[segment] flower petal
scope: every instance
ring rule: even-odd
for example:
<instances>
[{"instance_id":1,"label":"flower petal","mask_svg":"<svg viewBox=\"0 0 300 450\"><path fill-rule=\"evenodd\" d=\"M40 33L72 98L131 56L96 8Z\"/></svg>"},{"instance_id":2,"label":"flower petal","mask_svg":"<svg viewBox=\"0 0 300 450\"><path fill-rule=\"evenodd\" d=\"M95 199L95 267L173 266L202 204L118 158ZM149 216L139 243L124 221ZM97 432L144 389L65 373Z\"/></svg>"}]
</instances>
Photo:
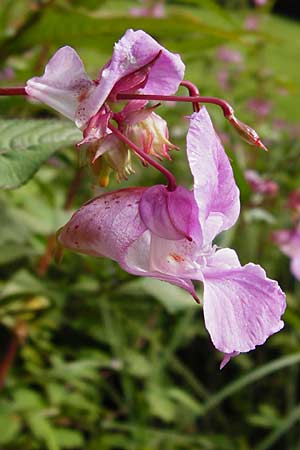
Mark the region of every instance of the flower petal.
<instances>
[{"instance_id":1,"label":"flower petal","mask_svg":"<svg viewBox=\"0 0 300 450\"><path fill-rule=\"evenodd\" d=\"M126 249L144 232L146 228L139 215L138 206L141 196L145 188L129 188L106 194L91 200L80 208L63 228L60 233L58 239L63 246L82 253L97 256L104 256L117 261L121 260Z\"/></svg>"},{"instance_id":2,"label":"flower petal","mask_svg":"<svg viewBox=\"0 0 300 450\"><path fill-rule=\"evenodd\" d=\"M148 94L172 94L176 92L183 77L185 67L181 60L180 56L172 53L165 49L150 36L142 30L134 31L129 29L121 39L115 44L112 58L101 72L100 77L99 84L90 96L85 99L80 106L79 115L83 110L90 118L96 113L105 101L116 83L122 78L136 71L149 63L161 50L162 52L158 59L150 70L147 82L145 87L138 92Z\"/></svg>"},{"instance_id":3,"label":"flower petal","mask_svg":"<svg viewBox=\"0 0 300 450\"><path fill-rule=\"evenodd\" d=\"M194 179L194 194L199 210L199 219L202 227L204 228L203 233L207 242L211 241L218 233L231 227L236 221L239 215L240 208L239 197L239 191L234 179L232 169L229 160L215 131L205 107L201 107L200 112L194 113L190 118L190 125L187 137L187 153L190 166Z\"/></svg>"},{"instance_id":4,"label":"flower petal","mask_svg":"<svg viewBox=\"0 0 300 450\"><path fill-rule=\"evenodd\" d=\"M205 324L215 347L222 352L229 355L235 352L247 352L264 343L269 336L278 331L284 326L281 317L285 309L285 297L277 282L267 278L263 269L259 266L252 264L248 264L242 267L226 270L209 270L204 272L204 312Z\"/></svg>"},{"instance_id":5,"label":"flower petal","mask_svg":"<svg viewBox=\"0 0 300 450\"><path fill-rule=\"evenodd\" d=\"M142 196L140 204L140 211L141 217L148 229L156 235L166 239L175 240L186 238L190 240L194 239L201 242L201 231L198 219L198 209L192 193L183 187L178 186L175 191L168 191L166 187L162 185L156 185L146 190Z\"/></svg>"},{"instance_id":6,"label":"flower petal","mask_svg":"<svg viewBox=\"0 0 300 450\"><path fill-rule=\"evenodd\" d=\"M79 104L79 98L87 93L93 85L93 83L86 74L82 61L74 49L68 46L59 49L52 57L46 66L44 75L40 77L35 77L28 80L25 89L28 95L48 105L70 119L75 120L76 111Z\"/></svg>"},{"instance_id":7,"label":"flower petal","mask_svg":"<svg viewBox=\"0 0 300 450\"><path fill-rule=\"evenodd\" d=\"M184 289L190 293L198 304L199 300L192 282L189 278L184 276L185 274L181 276L171 272L168 273L163 270L163 267L157 268L151 264L151 260L150 255L153 236L149 230L147 230L128 248L126 253L123 254L123 258L119 262L120 266L129 273L139 276L145 276L158 279L162 281L165 281ZM158 238L164 243L170 243L173 241L169 241Z\"/></svg>"},{"instance_id":8,"label":"flower petal","mask_svg":"<svg viewBox=\"0 0 300 450\"><path fill-rule=\"evenodd\" d=\"M291 271L295 278L299 280L300 280L300 250L299 253L292 258L291 263Z\"/></svg>"}]
</instances>

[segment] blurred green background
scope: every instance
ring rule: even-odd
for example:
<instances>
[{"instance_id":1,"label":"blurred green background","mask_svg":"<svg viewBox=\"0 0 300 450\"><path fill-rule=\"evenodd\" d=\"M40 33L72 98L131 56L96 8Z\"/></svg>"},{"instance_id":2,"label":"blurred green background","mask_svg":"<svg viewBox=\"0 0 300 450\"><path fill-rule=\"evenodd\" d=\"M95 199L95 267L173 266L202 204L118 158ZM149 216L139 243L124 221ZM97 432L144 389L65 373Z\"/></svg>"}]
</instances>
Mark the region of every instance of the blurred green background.
<instances>
[{"instance_id":1,"label":"blurred green background","mask_svg":"<svg viewBox=\"0 0 300 450\"><path fill-rule=\"evenodd\" d=\"M78 131L47 107L20 97L0 97L0 200L1 210L0 233L0 361L0 450L59 450L63 449L106 450L238 450L300 450L300 400L299 377L300 351L300 286L290 273L288 257L283 256L271 237L273 230L292 227L299 218L287 205L289 194L300 187L300 85L300 29L298 20L274 14L274 2L268 0L263 6L243 0L188 0L166 1L163 17L156 17L150 4L147 16L137 16L131 8L144 6L138 2L106 0L2 0L0 7L0 86L22 86L29 77L42 74L45 64L57 48L67 44L73 46L81 56L91 77L96 77L99 69L109 58L115 41L119 39L127 28L143 29L169 49L180 53L187 67L186 77L198 85L202 94L226 98L234 107L238 118L254 127L270 149L268 154L243 143L215 106L208 107L232 162L241 193L242 213L236 226L219 238L217 244L236 248L243 264L251 260L265 267L269 276L278 280L288 296L288 308L284 318L286 327L254 352L237 357L221 372L218 368L221 356L214 348L204 327L201 310L185 292L158 281L131 277L113 262L66 252L60 265L52 259L56 230L65 223L76 208L102 189L94 186L87 170L78 166L78 157L72 145L78 140ZM189 105L161 105L158 113L168 120L171 140L181 148L168 164L180 182L190 186L191 180L185 156L186 115L190 113ZM245 170L256 170L263 178L278 183L278 191L268 195L254 191L245 178ZM159 174L150 168L146 170L135 160L136 174L120 186L163 182ZM118 186L111 176L111 190Z\"/></svg>"}]
</instances>

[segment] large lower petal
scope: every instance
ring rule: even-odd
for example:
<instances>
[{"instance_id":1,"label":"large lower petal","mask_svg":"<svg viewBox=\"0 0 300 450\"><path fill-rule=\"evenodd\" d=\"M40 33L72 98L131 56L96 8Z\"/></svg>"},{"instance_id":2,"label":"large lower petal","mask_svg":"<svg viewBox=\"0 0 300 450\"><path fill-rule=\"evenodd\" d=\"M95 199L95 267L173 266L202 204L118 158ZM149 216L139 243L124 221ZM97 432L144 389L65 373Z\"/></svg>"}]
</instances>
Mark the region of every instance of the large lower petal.
<instances>
[{"instance_id":1,"label":"large lower petal","mask_svg":"<svg viewBox=\"0 0 300 450\"><path fill-rule=\"evenodd\" d=\"M284 326L281 317L285 309L285 296L276 281L267 278L263 269L259 266L252 264L247 264L246 266L229 269L207 269L204 273L204 312L205 324L215 347L222 352L229 355L241 352L247 352L264 343L269 336L278 331Z\"/></svg>"},{"instance_id":2,"label":"large lower petal","mask_svg":"<svg viewBox=\"0 0 300 450\"><path fill-rule=\"evenodd\" d=\"M161 50L161 54L152 67L149 73L146 86L140 90L141 93L158 94L163 94L168 95L176 92L183 77L185 67L179 55L170 52L164 48L150 36L142 30L134 31L130 28L121 39L115 44L113 54L111 59L101 72L98 86L90 96L80 105L80 110L84 110L91 117L96 113L105 101L116 83L124 77L140 69L154 59Z\"/></svg>"},{"instance_id":3,"label":"large lower petal","mask_svg":"<svg viewBox=\"0 0 300 450\"><path fill-rule=\"evenodd\" d=\"M53 108L71 120L75 120L76 113L79 103L81 97L87 94L93 85L86 73L82 62L75 50L68 45L59 49L52 57L46 66L45 71L43 76L29 79L25 88L27 94L44 103Z\"/></svg>"},{"instance_id":4,"label":"large lower petal","mask_svg":"<svg viewBox=\"0 0 300 450\"><path fill-rule=\"evenodd\" d=\"M194 194L199 210L199 217L205 238L207 242L211 241L218 233L231 227L236 221L239 215L240 208L239 195L239 191L234 179L232 169L229 160L215 131L205 107L201 107L200 112L194 113L190 118L190 125L187 137L187 152L189 163L194 179Z\"/></svg>"}]
</instances>

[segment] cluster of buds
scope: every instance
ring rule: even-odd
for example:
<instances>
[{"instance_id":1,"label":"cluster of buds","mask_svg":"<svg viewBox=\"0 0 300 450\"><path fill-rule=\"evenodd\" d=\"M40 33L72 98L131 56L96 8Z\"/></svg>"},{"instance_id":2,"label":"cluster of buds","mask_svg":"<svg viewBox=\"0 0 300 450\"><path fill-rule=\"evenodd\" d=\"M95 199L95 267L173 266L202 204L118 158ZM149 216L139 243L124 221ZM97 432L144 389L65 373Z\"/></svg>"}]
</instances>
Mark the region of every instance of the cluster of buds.
<instances>
[{"instance_id":1,"label":"cluster of buds","mask_svg":"<svg viewBox=\"0 0 300 450\"><path fill-rule=\"evenodd\" d=\"M77 145L86 145L89 164L102 186L107 186L110 172L114 169L118 181L124 180L133 170L130 156L132 151L145 164L159 170L167 178L167 184L148 187L132 187L105 193L82 206L58 233L58 240L61 246L85 254L110 258L118 262L123 269L134 275L152 277L176 285L189 292L199 304L199 299L192 280L204 283L203 308L205 324L215 347L224 353L221 368L233 357L242 352L247 352L264 343L268 337L283 327L281 317L285 309L285 297L276 281L269 279L261 267L252 263L242 266L234 250L227 248L220 249L213 244L214 237L232 227L238 219L240 210L239 190L235 182L231 165L203 103L211 103L221 107L225 117L249 144L266 149L254 130L237 119L231 106L222 99L200 96L196 87L183 79L185 67L179 55L169 52L145 32L129 30L115 45L111 59L100 71L96 80L90 80L77 53L70 46L59 49L47 65L43 76L31 78L25 88L14 88L9 93L26 94L52 107L73 121L83 131L83 140ZM148 101L189 101L193 106L194 113L190 116L186 144L187 157L194 183L193 190L177 185L174 175L161 164L163 158L169 159L169 150L176 147L170 142L167 124L155 111L158 105L148 107ZM174 96L181 84L189 90L189 96ZM119 102L127 102L120 112Z\"/></svg>"}]
</instances>

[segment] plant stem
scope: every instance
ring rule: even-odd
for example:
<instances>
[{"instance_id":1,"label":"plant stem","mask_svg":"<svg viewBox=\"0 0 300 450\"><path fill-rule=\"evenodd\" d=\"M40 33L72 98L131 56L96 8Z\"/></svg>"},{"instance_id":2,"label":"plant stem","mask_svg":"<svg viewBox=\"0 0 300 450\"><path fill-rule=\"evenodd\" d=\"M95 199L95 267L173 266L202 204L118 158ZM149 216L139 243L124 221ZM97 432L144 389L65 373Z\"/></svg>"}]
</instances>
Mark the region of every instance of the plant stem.
<instances>
[{"instance_id":1,"label":"plant stem","mask_svg":"<svg viewBox=\"0 0 300 450\"><path fill-rule=\"evenodd\" d=\"M3 388L6 378L11 367L15 359L19 346L23 343L27 333L26 326L24 322L19 322L15 327L12 334L7 351L3 359L0 364L0 390Z\"/></svg>"},{"instance_id":2,"label":"plant stem","mask_svg":"<svg viewBox=\"0 0 300 450\"><path fill-rule=\"evenodd\" d=\"M27 94L25 90L25 87L6 87L4 88L0 88L0 96L13 96L22 95L26 96Z\"/></svg>"},{"instance_id":3,"label":"plant stem","mask_svg":"<svg viewBox=\"0 0 300 450\"><path fill-rule=\"evenodd\" d=\"M117 94L117 100L140 100L171 101L182 102L203 103L207 103L214 104L222 108L224 116L229 119L233 116L234 112L233 108L225 100L218 98L214 97L196 96L187 96L165 95L161 95L127 94Z\"/></svg>"},{"instance_id":4,"label":"plant stem","mask_svg":"<svg viewBox=\"0 0 300 450\"><path fill-rule=\"evenodd\" d=\"M192 96L197 97L195 96L200 96L200 94L198 88L191 82L187 80L183 80L180 84L182 86L187 88L189 92L189 95ZM194 112L199 112L200 110L200 106L198 102L193 102L193 108Z\"/></svg>"},{"instance_id":5,"label":"plant stem","mask_svg":"<svg viewBox=\"0 0 300 450\"><path fill-rule=\"evenodd\" d=\"M167 178L168 182L167 190L173 191L176 189L177 185L174 175L156 161L154 160L142 150L138 147L130 140L119 130L111 124L109 122L108 127L124 144L125 144L129 147L143 160L147 162L153 167L158 170Z\"/></svg>"}]
</instances>

